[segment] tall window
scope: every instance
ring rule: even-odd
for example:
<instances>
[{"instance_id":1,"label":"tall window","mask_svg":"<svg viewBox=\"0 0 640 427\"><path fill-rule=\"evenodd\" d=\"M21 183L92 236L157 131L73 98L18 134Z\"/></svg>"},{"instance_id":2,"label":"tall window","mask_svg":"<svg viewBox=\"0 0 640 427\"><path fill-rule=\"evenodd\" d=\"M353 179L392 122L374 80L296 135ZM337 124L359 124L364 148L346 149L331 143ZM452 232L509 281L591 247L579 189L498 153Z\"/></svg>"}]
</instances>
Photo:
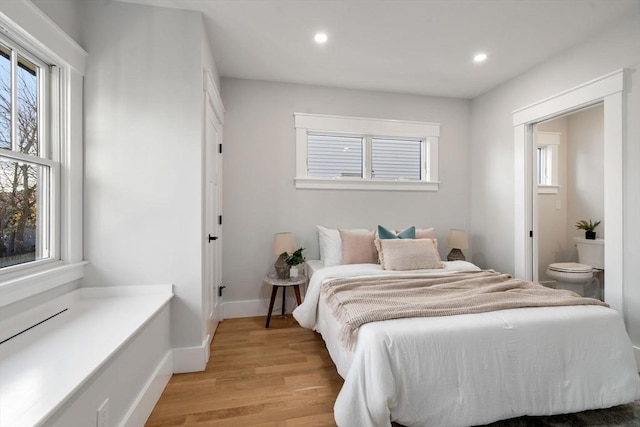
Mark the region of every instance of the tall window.
<instances>
[{"instance_id":1,"label":"tall window","mask_svg":"<svg viewBox=\"0 0 640 427\"><path fill-rule=\"evenodd\" d=\"M550 146L542 146L537 148L537 177L538 185L552 185L552 173L551 166L552 154Z\"/></svg>"},{"instance_id":2,"label":"tall window","mask_svg":"<svg viewBox=\"0 0 640 427\"><path fill-rule=\"evenodd\" d=\"M308 114L295 113L296 139L296 175L295 182L297 188L386 190L416 191L438 191L438 145L440 125L431 123Z\"/></svg>"},{"instance_id":3,"label":"tall window","mask_svg":"<svg viewBox=\"0 0 640 427\"><path fill-rule=\"evenodd\" d=\"M47 135L48 112L47 108L49 75L49 66L27 51L8 39L0 36L0 269L49 258L53 255L52 244L52 193L59 166L51 157L51 145Z\"/></svg>"},{"instance_id":4,"label":"tall window","mask_svg":"<svg viewBox=\"0 0 640 427\"><path fill-rule=\"evenodd\" d=\"M538 194L557 194L559 189L558 185L559 169L559 157L560 133L536 131L535 135L536 153L537 185L537 190Z\"/></svg>"}]
</instances>

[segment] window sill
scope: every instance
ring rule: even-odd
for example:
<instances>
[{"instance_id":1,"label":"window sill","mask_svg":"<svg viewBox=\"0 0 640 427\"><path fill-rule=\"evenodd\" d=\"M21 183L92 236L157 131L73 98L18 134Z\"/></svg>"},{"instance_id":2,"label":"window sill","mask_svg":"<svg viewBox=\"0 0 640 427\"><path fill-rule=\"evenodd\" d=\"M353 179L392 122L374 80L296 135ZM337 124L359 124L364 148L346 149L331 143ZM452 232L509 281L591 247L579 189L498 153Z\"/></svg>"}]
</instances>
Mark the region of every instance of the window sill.
<instances>
[{"instance_id":1,"label":"window sill","mask_svg":"<svg viewBox=\"0 0 640 427\"><path fill-rule=\"evenodd\" d=\"M2 307L18 301L66 284L83 277L84 273L84 266L88 263L85 261L69 264L58 261L39 268L25 271L19 276L10 277L6 279L0 276L0 307Z\"/></svg>"},{"instance_id":2,"label":"window sill","mask_svg":"<svg viewBox=\"0 0 640 427\"><path fill-rule=\"evenodd\" d=\"M438 191L439 187L439 182L416 181L400 180L368 180L358 179L334 178L336 179L300 177L295 179L295 185L297 189L321 189L344 190L380 190L403 191Z\"/></svg>"},{"instance_id":3,"label":"window sill","mask_svg":"<svg viewBox=\"0 0 640 427\"><path fill-rule=\"evenodd\" d=\"M559 186L553 185L538 185L537 188L537 193L540 194L558 194L559 190Z\"/></svg>"}]
</instances>

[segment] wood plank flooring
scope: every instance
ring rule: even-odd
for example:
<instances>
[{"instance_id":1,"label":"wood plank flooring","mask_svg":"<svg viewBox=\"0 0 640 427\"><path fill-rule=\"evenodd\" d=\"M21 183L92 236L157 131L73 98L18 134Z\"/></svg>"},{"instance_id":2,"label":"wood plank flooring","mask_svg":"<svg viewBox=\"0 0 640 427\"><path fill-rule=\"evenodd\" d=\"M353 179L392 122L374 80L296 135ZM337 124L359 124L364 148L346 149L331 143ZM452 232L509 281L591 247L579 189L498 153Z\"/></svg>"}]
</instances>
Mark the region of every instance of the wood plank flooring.
<instances>
[{"instance_id":1,"label":"wood plank flooring","mask_svg":"<svg viewBox=\"0 0 640 427\"><path fill-rule=\"evenodd\" d=\"M290 315L285 318L274 314L269 330L264 328L266 317L229 319L219 324L211 346L211 358L204 373L174 374L147 422L146 427L192 426L196 427L221 426L311 427L316 426L334 426L333 405L343 382L329 356L323 341L318 334L300 327ZM640 401L633 404L607 409L563 415L540 417L521 417L489 424L484 427L523 427L612 426L621 427L640 426ZM393 427L403 427L393 422Z\"/></svg>"},{"instance_id":2,"label":"wood plank flooring","mask_svg":"<svg viewBox=\"0 0 640 427\"><path fill-rule=\"evenodd\" d=\"M227 319L220 323L212 343L210 360L204 372L173 375L146 424L147 427L183 426L263 426L267 427L318 426L335 426L333 415L333 405L343 382L330 358L320 335L300 327L290 314L285 318L274 314L269 329L264 329L265 317Z\"/></svg>"}]
</instances>

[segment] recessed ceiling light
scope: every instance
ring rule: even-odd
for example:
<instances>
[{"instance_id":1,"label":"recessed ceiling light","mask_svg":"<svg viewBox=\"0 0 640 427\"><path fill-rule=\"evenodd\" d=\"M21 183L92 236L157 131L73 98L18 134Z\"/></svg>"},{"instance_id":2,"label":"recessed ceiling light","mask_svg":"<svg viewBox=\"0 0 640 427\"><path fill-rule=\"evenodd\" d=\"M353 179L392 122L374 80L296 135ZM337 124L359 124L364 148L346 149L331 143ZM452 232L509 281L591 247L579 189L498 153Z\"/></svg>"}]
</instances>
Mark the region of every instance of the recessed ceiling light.
<instances>
[{"instance_id":1,"label":"recessed ceiling light","mask_svg":"<svg viewBox=\"0 0 640 427\"><path fill-rule=\"evenodd\" d=\"M314 37L315 42L319 44L322 44L328 41L328 36L324 33L316 33Z\"/></svg>"},{"instance_id":2,"label":"recessed ceiling light","mask_svg":"<svg viewBox=\"0 0 640 427\"><path fill-rule=\"evenodd\" d=\"M484 62L487 58L487 54L485 53L478 53L473 57L474 62L479 63Z\"/></svg>"}]
</instances>

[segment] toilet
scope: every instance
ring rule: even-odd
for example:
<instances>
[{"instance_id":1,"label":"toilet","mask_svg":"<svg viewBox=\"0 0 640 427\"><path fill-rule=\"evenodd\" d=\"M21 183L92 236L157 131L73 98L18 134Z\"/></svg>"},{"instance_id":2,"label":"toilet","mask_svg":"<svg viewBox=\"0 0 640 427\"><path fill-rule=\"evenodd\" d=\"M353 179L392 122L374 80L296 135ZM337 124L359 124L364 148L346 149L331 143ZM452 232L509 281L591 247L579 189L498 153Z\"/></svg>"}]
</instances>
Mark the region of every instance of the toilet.
<instances>
[{"instance_id":1,"label":"toilet","mask_svg":"<svg viewBox=\"0 0 640 427\"><path fill-rule=\"evenodd\" d=\"M573 291L582 296L602 299L602 295L599 277L604 269L604 239L597 239L593 240L582 238L574 237L574 241L578 251L578 263L572 262L567 262L553 263L549 265L545 275L556 281L556 289L565 289Z\"/></svg>"}]
</instances>

